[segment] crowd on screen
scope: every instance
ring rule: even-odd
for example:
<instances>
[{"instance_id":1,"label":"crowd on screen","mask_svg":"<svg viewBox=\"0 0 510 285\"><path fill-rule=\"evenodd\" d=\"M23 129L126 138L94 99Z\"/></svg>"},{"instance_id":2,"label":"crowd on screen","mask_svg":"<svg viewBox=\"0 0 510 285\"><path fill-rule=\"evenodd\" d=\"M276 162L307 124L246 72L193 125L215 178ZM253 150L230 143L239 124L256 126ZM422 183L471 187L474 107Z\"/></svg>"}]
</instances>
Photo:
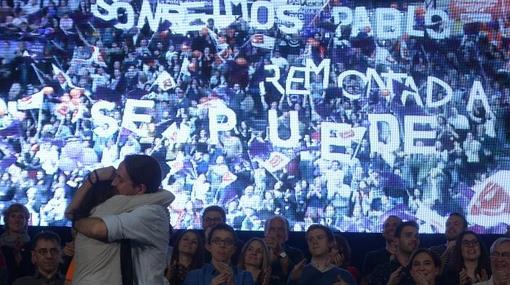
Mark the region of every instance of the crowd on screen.
<instances>
[{"instance_id":1,"label":"crowd on screen","mask_svg":"<svg viewBox=\"0 0 510 285\"><path fill-rule=\"evenodd\" d=\"M433 216L444 218L453 211L465 214L473 193L472 188L501 169L508 168L508 159L503 150L509 139L506 123L510 118L509 54L510 26L508 19L495 19L491 22L454 26L452 36L443 40L403 36L395 40L379 40L369 35L367 28L352 38L350 27L343 27L339 36L326 26L313 24L299 35L287 35L274 28L262 32L277 39L273 49L255 47L251 40L256 31L240 16L227 29L218 29L212 17L202 30L185 35L173 34L171 27L154 33L146 26L141 29L119 30L92 15L89 1L6 1L0 6L0 35L3 52L0 64L0 160L0 208L19 202L28 206L31 225L70 225L64 217L65 206L84 177L94 168L117 164L128 154L145 153L157 158L166 175L162 186L176 194L176 200L169 209L174 227L182 229L199 228L199 213L209 205L219 205L225 208L228 223L236 230L263 230L265 220L276 214L287 216L292 230L303 231L316 222L341 231L377 232L383 215L392 213L417 218L425 233L442 231L441 223L426 219ZM416 106L398 106L385 99L386 92L373 85L366 98L351 100L342 95L342 89L323 85L321 75L313 76L309 95L281 95L268 83L261 89L259 84L265 76L264 65L276 64L285 78L290 66L301 66L306 59L332 61L331 86L338 86L338 73L353 69L365 72L369 67L381 72L391 70L412 75L421 91L428 74L440 77L454 89L452 101L439 109L420 108L419 113L437 116L435 154L406 155L402 148L390 154L394 158L390 164L382 150L371 150L368 135L344 151L353 155L349 161L331 161L320 155L320 122L346 123L355 126L367 126L369 113L405 113ZM276 172L269 172L257 158L279 149L271 145L266 129L269 109L278 111L278 134L283 138L290 134L289 111L298 111L301 147L286 152L290 159L287 166ZM154 100L155 108L138 110L151 115L151 121L138 126L148 137L124 128L106 137L99 134L106 124L92 120L91 106L101 100L115 102L115 108L100 111L120 124L127 99ZM211 144L206 105L213 99L219 99L235 112L238 123L233 130L220 133L219 144ZM475 79L482 82L491 108L489 113L477 100L472 112L466 110L467 97ZM11 112L8 104L39 92L45 93L42 108ZM154 83L165 70L175 81L175 87L168 89ZM355 78L344 81L345 90L355 94L364 88ZM171 139L162 133L175 123L177 136ZM424 29L421 19L417 14L416 29ZM435 88L433 98L444 95ZM405 11L405 4L391 5ZM501 228L485 230L501 233ZM328 17L326 10L319 16Z\"/></svg>"},{"instance_id":2,"label":"crowd on screen","mask_svg":"<svg viewBox=\"0 0 510 285\"><path fill-rule=\"evenodd\" d=\"M201 230L183 230L171 236L167 259L159 261L166 264L164 272L160 272L172 285L223 284L248 285L311 284L329 285L362 284L415 284L424 285L447 284L477 284L481 285L506 284L510 281L510 227L505 236L499 236L488 250L484 240L476 233L469 230L466 219L459 213L450 213L445 225L445 243L426 248L420 246L420 227L415 221L402 221L398 216L388 216L381 226L382 236L387 244L383 247L366 253L362 266L358 268L351 263L351 256L358 253L352 252L347 239L324 225L314 224L307 228L305 236L306 249L291 247L297 240L289 240L289 222L285 217L278 215L270 217L264 224L264 236L242 241L237 239L235 230L227 223L225 210L215 205L205 209L201 216ZM1 248L0 255L0 284L24 285L29 284L87 284L77 273L78 264L75 258L75 239L64 242L56 233L44 230L30 237L27 230L30 214L27 208L20 204L13 204L4 211L5 232L0 235Z\"/></svg>"}]
</instances>

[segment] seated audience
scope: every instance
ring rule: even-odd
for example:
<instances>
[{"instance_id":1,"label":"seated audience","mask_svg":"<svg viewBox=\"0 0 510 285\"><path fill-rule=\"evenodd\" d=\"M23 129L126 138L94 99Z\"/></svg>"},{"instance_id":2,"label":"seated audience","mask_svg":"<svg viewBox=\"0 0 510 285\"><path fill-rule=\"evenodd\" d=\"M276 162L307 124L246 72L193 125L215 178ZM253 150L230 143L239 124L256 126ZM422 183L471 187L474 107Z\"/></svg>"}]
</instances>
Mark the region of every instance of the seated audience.
<instances>
[{"instance_id":1,"label":"seated audience","mask_svg":"<svg viewBox=\"0 0 510 285\"><path fill-rule=\"evenodd\" d=\"M492 245L490 249L490 260L492 275L490 279L486 281L475 283L475 285L501 285L510 284L510 238L505 237L501 237L496 240Z\"/></svg>"},{"instance_id":2,"label":"seated audience","mask_svg":"<svg viewBox=\"0 0 510 285\"><path fill-rule=\"evenodd\" d=\"M324 225L314 224L309 227L305 235L311 259L310 263L306 265L304 259L295 266L290 274L288 284L304 285L305 284L327 285L336 284L357 284L349 272L332 264L330 256L331 251L335 243L335 239L331 230Z\"/></svg>"},{"instance_id":3,"label":"seated audience","mask_svg":"<svg viewBox=\"0 0 510 285\"><path fill-rule=\"evenodd\" d=\"M409 263L408 270L412 278L412 284L419 285L434 285L439 284L438 277L440 273L441 267L441 260L436 254L431 251L427 249L417 249L411 257ZM402 283L397 284L410 284L400 282ZM449 282L444 284L450 284Z\"/></svg>"},{"instance_id":4,"label":"seated audience","mask_svg":"<svg viewBox=\"0 0 510 285\"><path fill-rule=\"evenodd\" d=\"M192 270L198 269L202 267L204 262L204 243L200 235L195 230L187 230L182 233L179 236L176 240L170 263L165 274L170 284L175 285L179 285L183 283L188 273Z\"/></svg>"},{"instance_id":5,"label":"seated audience","mask_svg":"<svg viewBox=\"0 0 510 285\"><path fill-rule=\"evenodd\" d=\"M257 238L253 238L246 242L241 251L239 265L240 268L246 271L250 272L256 285L270 285L271 275L270 258L269 251L263 239Z\"/></svg>"},{"instance_id":6,"label":"seated audience","mask_svg":"<svg viewBox=\"0 0 510 285\"><path fill-rule=\"evenodd\" d=\"M14 281L13 285L44 285L42 284L60 285L64 284L64 278L59 271L59 265L61 261L61 240L59 236L52 232L47 231L45 232L40 232L34 237L33 248L31 253L33 262L36 270L35 275L20 277Z\"/></svg>"},{"instance_id":7,"label":"seated audience","mask_svg":"<svg viewBox=\"0 0 510 285\"><path fill-rule=\"evenodd\" d=\"M191 271L187 274L186 278L183 284L188 285L215 285L224 284L247 285L253 285L253 279L250 273L236 267L232 265L231 259L236 250L236 234L231 226L224 224L218 224L210 230L206 245L206 249L211 253L211 263L206 263L202 268Z\"/></svg>"},{"instance_id":8,"label":"seated audience","mask_svg":"<svg viewBox=\"0 0 510 285\"><path fill-rule=\"evenodd\" d=\"M28 209L21 204L16 203L8 207L3 214L4 215L5 231L0 237L0 243L3 256L4 255L6 262L8 274L8 283L10 284L19 277L33 275L34 269L31 259L31 254L30 237L27 232L28 228L28 223L30 216Z\"/></svg>"},{"instance_id":9,"label":"seated audience","mask_svg":"<svg viewBox=\"0 0 510 285\"><path fill-rule=\"evenodd\" d=\"M475 233L471 231L462 232L457 239L455 248L453 252L453 256L448 268L445 269L443 280L446 284L450 284L469 285L474 283L488 280L490 276L490 269L489 256L485 247L479 236Z\"/></svg>"}]
</instances>

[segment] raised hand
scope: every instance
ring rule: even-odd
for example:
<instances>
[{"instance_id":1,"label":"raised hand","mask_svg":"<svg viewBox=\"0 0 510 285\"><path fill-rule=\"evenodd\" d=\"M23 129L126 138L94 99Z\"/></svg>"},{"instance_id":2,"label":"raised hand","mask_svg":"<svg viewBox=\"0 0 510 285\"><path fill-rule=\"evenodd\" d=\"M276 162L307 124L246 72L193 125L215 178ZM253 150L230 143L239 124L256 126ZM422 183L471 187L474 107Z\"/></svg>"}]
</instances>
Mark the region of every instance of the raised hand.
<instances>
[{"instance_id":1,"label":"raised hand","mask_svg":"<svg viewBox=\"0 0 510 285\"><path fill-rule=\"evenodd\" d=\"M299 263L295 265L290 274L290 279L296 281L294 280L298 280L301 276L302 275L305 264L305 259L302 259Z\"/></svg>"},{"instance_id":2,"label":"raised hand","mask_svg":"<svg viewBox=\"0 0 510 285\"><path fill-rule=\"evenodd\" d=\"M401 266L391 274L387 283L387 285L395 285L399 284L401 278L402 278L404 271L403 272L404 267Z\"/></svg>"}]
</instances>

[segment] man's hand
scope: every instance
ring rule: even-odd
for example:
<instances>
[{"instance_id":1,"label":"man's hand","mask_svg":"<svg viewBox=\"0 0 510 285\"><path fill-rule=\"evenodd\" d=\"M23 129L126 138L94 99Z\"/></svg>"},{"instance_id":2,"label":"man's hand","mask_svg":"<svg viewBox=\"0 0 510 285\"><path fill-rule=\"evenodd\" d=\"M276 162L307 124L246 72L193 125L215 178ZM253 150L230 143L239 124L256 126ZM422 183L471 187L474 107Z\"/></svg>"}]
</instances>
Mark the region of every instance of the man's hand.
<instances>
[{"instance_id":1,"label":"man's hand","mask_svg":"<svg viewBox=\"0 0 510 285\"><path fill-rule=\"evenodd\" d=\"M296 264L290 274L290 279L294 281L298 280L301 276L302 275L305 263L305 259L303 259L297 264Z\"/></svg>"},{"instance_id":2,"label":"man's hand","mask_svg":"<svg viewBox=\"0 0 510 285\"><path fill-rule=\"evenodd\" d=\"M395 285L399 284L400 280L404 274L404 267L401 266L391 274L387 283L387 285Z\"/></svg>"}]
</instances>

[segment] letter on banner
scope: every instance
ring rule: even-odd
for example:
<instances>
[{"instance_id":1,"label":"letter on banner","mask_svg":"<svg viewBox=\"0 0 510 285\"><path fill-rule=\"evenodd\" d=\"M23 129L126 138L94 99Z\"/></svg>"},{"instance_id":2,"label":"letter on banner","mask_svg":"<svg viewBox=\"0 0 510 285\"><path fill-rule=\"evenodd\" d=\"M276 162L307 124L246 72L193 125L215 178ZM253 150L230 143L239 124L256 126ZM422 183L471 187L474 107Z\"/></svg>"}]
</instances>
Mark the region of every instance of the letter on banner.
<instances>
[{"instance_id":1,"label":"letter on banner","mask_svg":"<svg viewBox=\"0 0 510 285\"><path fill-rule=\"evenodd\" d=\"M466 110L471 112L473 111L474 101L477 100L481 100L486 112L488 113L491 112L490 106L486 95L482 85L480 81L477 80L473 82L473 83L468 100L467 107L466 105Z\"/></svg>"},{"instance_id":2,"label":"letter on banner","mask_svg":"<svg viewBox=\"0 0 510 285\"><path fill-rule=\"evenodd\" d=\"M434 140L436 137L435 127L437 122L435 116L414 116L410 115L404 117L404 129L405 133L404 144L404 152L407 154L431 154L435 152L435 147L433 146L416 145L414 141L421 139L430 140ZM415 124L427 124L431 126L431 130L425 131L419 131L414 129Z\"/></svg>"},{"instance_id":3,"label":"letter on banner","mask_svg":"<svg viewBox=\"0 0 510 285\"><path fill-rule=\"evenodd\" d=\"M372 152L376 152L381 153L385 152L388 153L392 152L398 149L400 145L400 136L398 120L394 115L390 114L368 114L368 119L370 123L369 131L370 143L370 148ZM387 142L385 143L379 140L379 134L378 123L381 122L387 123L388 127L388 131L390 132L387 136Z\"/></svg>"},{"instance_id":4,"label":"letter on banner","mask_svg":"<svg viewBox=\"0 0 510 285\"><path fill-rule=\"evenodd\" d=\"M373 35L373 31L366 8L362 6L358 7L356 7L354 11L354 24L353 24L351 37L355 37L357 36L359 32L363 31L365 27L369 27L370 29L369 35Z\"/></svg>"},{"instance_id":5,"label":"letter on banner","mask_svg":"<svg viewBox=\"0 0 510 285\"><path fill-rule=\"evenodd\" d=\"M268 1L260 0L261 1L256 1L252 3L251 10L251 25L254 29L258 29L263 30L269 29L274 26L275 18L275 12L274 8L273 3ZM260 9L263 9L261 13L267 17L267 23L260 23L258 17Z\"/></svg>"},{"instance_id":6,"label":"letter on banner","mask_svg":"<svg viewBox=\"0 0 510 285\"><path fill-rule=\"evenodd\" d=\"M219 144L219 138L218 133L221 131L228 131L233 129L237 125L237 120L235 112L231 109L225 106L226 107L212 108L208 108L209 122L209 128L211 144ZM226 122L224 121L226 117Z\"/></svg>"},{"instance_id":7,"label":"letter on banner","mask_svg":"<svg viewBox=\"0 0 510 285\"><path fill-rule=\"evenodd\" d=\"M367 91L368 93L371 89L372 79L375 81L379 89L386 89L388 88L386 84L384 83L383 79L379 75L375 69L371 68L367 68L366 77L367 87Z\"/></svg>"},{"instance_id":8,"label":"letter on banner","mask_svg":"<svg viewBox=\"0 0 510 285\"><path fill-rule=\"evenodd\" d=\"M292 14L298 13L302 8L298 5L283 5L278 7L276 11L276 16L281 23L277 27L283 32L289 34L296 34L300 32L304 23L297 17L292 17L294 16L287 15L287 13ZM285 24L290 22L290 25Z\"/></svg>"},{"instance_id":9,"label":"letter on banner","mask_svg":"<svg viewBox=\"0 0 510 285\"><path fill-rule=\"evenodd\" d=\"M428 107L439 107L444 105L448 103L451 99L453 95L453 91L451 87L445 82L436 77L432 76L428 76L427 81L427 92L426 103ZM433 93L434 83L445 89L446 93L445 97L435 102L431 101L433 100Z\"/></svg>"},{"instance_id":10,"label":"letter on banner","mask_svg":"<svg viewBox=\"0 0 510 285\"><path fill-rule=\"evenodd\" d=\"M126 101L122 123L122 127L123 127L133 132L138 133L142 137L146 137L148 133L144 133L140 130L139 130L135 124L135 122L140 122L149 123L151 120L151 116L147 114L135 114L135 108L143 108L150 109L154 108L155 102L151 100L143 100L129 99Z\"/></svg>"},{"instance_id":11,"label":"letter on banner","mask_svg":"<svg viewBox=\"0 0 510 285\"><path fill-rule=\"evenodd\" d=\"M291 148L299 146L299 140L300 136L299 131L299 126L298 111L289 111L290 127L290 138L285 140L280 139L278 132L278 118L276 110L268 110L269 137L270 140L274 146L285 148Z\"/></svg>"},{"instance_id":12,"label":"letter on banner","mask_svg":"<svg viewBox=\"0 0 510 285\"><path fill-rule=\"evenodd\" d=\"M349 70L342 72L338 77L338 87L342 89L342 95L352 100L356 100L360 98L361 94L354 95L347 92L344 87L343 84L344 79L349 76L357 76L361 78L366 85L367 80L366 76L362 73L356 70Z\"/></svg>"},{"instance_id":13,"label":"letter on banner","mask_svg":"<svg viewBox=\"0 0 510 285\"><path fill-rule=\"evenodd\" d=\"M322 70L324 71L323 76L323 85L325 88L329 86L330 64L331 60L329 59L323 59L319 65L317 67L312 59L306 59L305 83L305 89L310 89L310 75L313 71L313 73L318 75Z\"/></svg>"},{"instance_id":14,"label":"letter on banner","mask_svg":"<svg viewBox=\"0 0 510 285\"><path fill-rule=\"evenodd\" d=\"M394 8L376 8L376 34L378 39L396 39L402 34L401 29L401 16L400 11Z\"/></svg>"},{"instance_id":15,"label":"letter on banner","mask_svg":"<svg viewBox=\"0 0 510 285\"><path fill-rule=\"evenodd\" d=\"M161 3L156 3L156 6L154 10L155 11L153 14L150 2L146 0L142 1L142 6L139 15L138 23L137 27L141 29L145 24L147 19L147 22L149 26L151 31L157 31L162 18L163 18L162 11Z\"/></svg>"},{"instance_id":16,"label":"letter on banner","mask_svg":"<svg viewBox=\"0 0 510 285\"><path fill-rule=\"evenodd\" d=\"M274 72L274 77L266 77L265 81L269 83L272 83L275 87L281 94L285 94L285 90L278 80L280 79L280 70L278 66L276 65L265 65L264 68L266 70L273 70Z\"/></svg>"},{"instance_id":17,"label":"letter on banner","mask_svg":"<svg viewBox=\"0 0 510 285\"><path fill-rule=\"evenodd\" d=\"M406 29L406 33L410 36L419 37L423 37L424 35L424 31L416 30L414 29L415 21L415 11L416 7L412 5L408 6L407 14Z\"/></svg>"},{"instance_id":18,"label":"letter on banner","mask_svg":"<svg viewBox=\"0 0 510 285\"><path fill-rule=\"evenodd\" d=\"M101 137L109 137L113 135L119 128L118 123L114 118L104 115L100 110L105 110L112 111L115 107L115 103L106 101L98 101L92 106L91 111L91 116L93 120L94 124L98 126L94 130L95 134ZM104 124L108 125L106 129L102 127Z\"/></svg>"},{"instance_id":19,"label":"letter on banner","mask_svg":"<svg viewBox=\"0 0 510 285\"><path fill-rule=\"evenodd\" d=\"M307 69L308 68L304 67L291 66L289 70L289 71L286 82L286 94L291 94L306 95L310 93L310 90L306 89L293 89L293 83L305 84L304 83L305 79L303 78L295 77L297 71L298 72L304 72L306 75Z\"/></svg>"},{"instance_id":20,"label":"letter on banner","mask_svg":"<svg viewBox=\"0 0 510 285\"><path fill-rule=\"evenodd\" d=\"M402 104L405 106L407 99L407 97L412 96L414 99L416 104L423 107L423 103L421 97L419 96L418 89L414 81L413 77L409 76L408 76L405 81L405 86L411 89L412 89L412 91L406 90L403 91L401 97Z\"/></svg>"}]
</instances>

